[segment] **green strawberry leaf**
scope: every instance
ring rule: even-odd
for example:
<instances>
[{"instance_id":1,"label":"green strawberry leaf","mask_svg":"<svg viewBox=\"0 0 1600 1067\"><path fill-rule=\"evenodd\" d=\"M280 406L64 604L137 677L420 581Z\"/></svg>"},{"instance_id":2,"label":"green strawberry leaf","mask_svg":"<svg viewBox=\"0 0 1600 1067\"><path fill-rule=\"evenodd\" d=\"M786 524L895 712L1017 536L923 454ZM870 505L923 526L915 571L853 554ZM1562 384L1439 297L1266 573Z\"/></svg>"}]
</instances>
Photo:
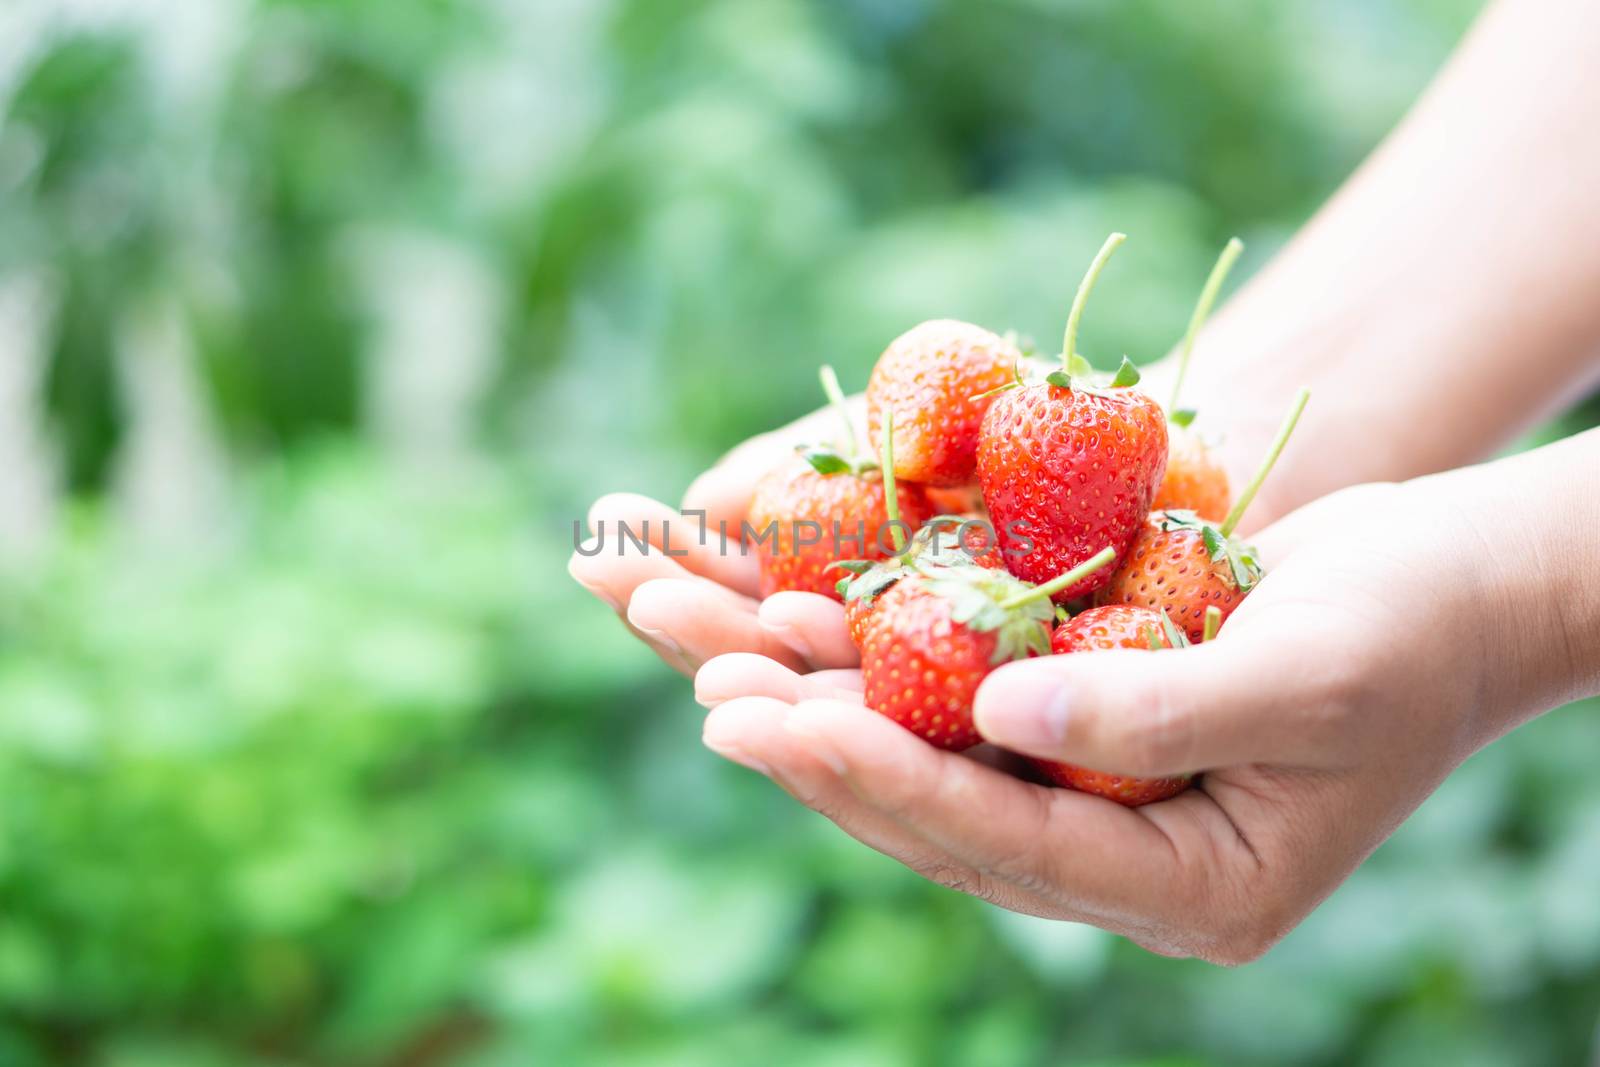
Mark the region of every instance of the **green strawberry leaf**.
<instances>
[{"instance_id":1,"label":"green strawberry leaf","mask_svg":"<svg viewBox=\"0 0 1600 1067\"><path fill-rule=\"evenodd\" d=\"M796 450L817 473L824 476L850 472L854 469L852 464L846 459L830 449L811 446L801 446Z\"/></svg>"},{"instance_id":2,"label":"green strawberry leaf","mask_svg":"<svg viewBox=\"0 0 1600 1067\"><path fill-rule=\"evenodd\" d=\"M1077 353L1073 353L1069 358L1066 373L1073 378L1090 378L1094 372L1092 364L1084 357Z\"/></svg>"},{"instance_id":3,"label":"green strawberry leaf","mask_svg":"<svg viewBox=\"0 0 1600 1067\"><path fill-rule=\"evenodd\" d=\"M1197 414L1197 410L1190 408L1181 408L1173 411L1169 417L1169 421L1180 427L1187 428L1192 424Z\"/></svg>"},{"instance_id":4,"label":"green strawberry leaf","mask_svg":"<svg viewBox=\"0 0 1600 1067\"><path fill-rule=\"evenodd\" d=\"M1164 609L1161 609L1161 615L1163 632L1167 643L1167 647L1174 648L1188 647L1190 643L1184 632L1178 629Z\"/></svg>"},{"instance_id":5,"label":"green strawberry leaf","mask_svg":"<svg viewBox=\"0 0 1600 1067\"><path fill-rule=\"evenodd\" d=\"M1141 378L1140 372L1134 364L1124 354L1118 369L1110 383L1112 388L1121 388L1130 387L1137 384Z\"/></svg>"},{"instance_id":6,"label":"green strawberry leaf","mask_svg":"<svg viewBox=\"0 0 1600 1067\"><path fill-rule=\"evenodd\" d=\"M1070 389L1074 387L1073 376L1063 370L1058 369L1046 375L1045 380L1048 384L1062 388Z\"/></svg>"}]
</instances>

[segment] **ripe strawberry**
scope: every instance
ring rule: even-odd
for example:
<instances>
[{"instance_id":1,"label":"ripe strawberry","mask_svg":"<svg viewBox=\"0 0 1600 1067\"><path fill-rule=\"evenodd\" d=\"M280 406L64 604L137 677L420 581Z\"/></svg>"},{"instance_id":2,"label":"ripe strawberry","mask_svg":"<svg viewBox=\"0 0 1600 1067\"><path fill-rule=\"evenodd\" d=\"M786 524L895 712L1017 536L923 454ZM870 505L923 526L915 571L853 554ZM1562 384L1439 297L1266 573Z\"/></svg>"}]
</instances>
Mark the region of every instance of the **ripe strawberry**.
<instances>
[{"instance_id":1,"label":"ripe strawberry","mask_svg":"<svg viewBox=\"0 0 1600 1067\"><path fill-rule=\"evenodd\" d=\"M928 487L927 494L930 503L945 514L978 516L985 513L980 490L976 483L952 487Z\"/></svg>"},{"instance_id":2,"label":"ripe strawberry","mask_svg":"<svg viewBox=\"0 0 1600 1067\"><path fill-rule=\"evenodd\" d=\"M972 699L981 680L998 664L1049 652L1050 594L1110 562L1114 554L1109 548L1046 585L1030 586L1004 572L970 566L938 567L902 576L880 599L867 624L861 647L865 704L939 747L959 751L981 742L972 720Z\"/></svg>"},{"instance_id":3,"label":"ripe strawberry","mask_svg":"<svg viewBox=\"0 0 1600 1067\"><path fill-rule=\"evenodd\" d=\"M881 596L900 579L912 574L933 574L938 568L967 567L1004 571L1004 562L992 541L990 528L976 520L964 520L959 516L936 516L925 523L903 553L893 559L874 563L867 560L842 561L834 565L851 575L839 581L836 591L843 597L848 634L858 649L863 646L867 625Z\"/></svg>"},{"instance_id":4,"label":"ripe strawberry","mask_svg":"<svg viewBox=\"0 0 1600 1067\"><path fill-rule=\"evenodd\" d=\"M1121 559L1148 513L1164 472L1168 447L1166 422L1158 402L1133 387L1139 374L1126 359L1108 387L1097 382L1074 346L1078 322L1086 299L1106 260L1124 238L1114 233L1100 250L1080 286L1069 315L1063 350L1065 369L1053 372L1042 382L1014 388L997 396L983 422L976 461L982 492L1009 568L1020 578L1039 582L1084 560L1101 545L1110 544ZM1055 595L1062 602L1091 593L1109 579L1103 571Z\"/></svg>"},{"instance_id":5,"label":"ripe strawberry","mask_svg":"<svg viewBox=\"0 0 1600 1067\"><path fill-rule=\"evenodd\" d=\"M1245 246L1236 238L1231 238L1219 256L1201 292L1182 342L1172 395L1168 407L1170 447L1166 472L1153 504L1154 508L1168 510L1187 509L1212 520L1219 520L1229 512L1231 489L1226 471L1211 453L1207 444L1188 429L1196 413L1177 406L1197 335L1208 316L1223 283Z\"/></svg>"},{"instance_id":6,"label":"ripe strawberry","mask_svg":"<svg viewBox=\"0 0 1600 1067\"><path fill-rule=\"evenodd\" d=\"M1152 506L1156 509L1193 511L1201 516L1218 521L1229 512L1231 501L1231 487L1226 471L1202 439L1190 429L1175 422L1169 425L1169 450L1166 471Z\"/></svg>"},{"instance_id":7,"label":"ripe strawberry","mask_svg":"<svg viewBox=\"0 0 1600 1067\"><path fill-rule=\"evenodd\" d=\"M1191 643L1161 612L1149 608L1129 605L1108 605L1088 608L1064 622L1052 632L1051 651L1057 654L1117 649L1179 648Z\"/></svg>"},{"instance_id":8,"label":"ripe strawberry","mask_svg":"<svg viewBox=\"0 0 1600 1067\"><path fill-rule=\"evenodd\" d=\"M746 520L754 533L760 568L760 596L787 590L811 591L842 600L834 565L842 553L878 561L893 556L880 541L886 528L898 539L904 536L901 524L914 531L932 512L919 485L896 484L874 462L855 456L854 431L845 417L846 456L824 448L801 448L801 458L787 462L757 482ZM823 367L824 388L843 415L843 399L831 369Z\"/></svg>"},{"instance_id":9,"label":"ripe strawberry","mask_svg":"<svg viewBox=\"0 0 1600 1067\"><path fill-rule=\"evenodd\" d=\"M1052 635L1051 648L1058 655L1114 649L1146 650L1184 647L1190 643L1163 613L1143 607L1117 605L1090 608L1058 627ZM1036 759L1030 761L1047 779L1057 785L1102 796L1131 807L1166 799L1191 786L1193 774L1149 779L1102 772L1059 761Z\"/></svg>"},{"instance_id":10,"label":"ripe strawberry","mask_svg":"<svg viewBox=\"0 0 1600 1067\"><path fill-rule=\"evenodd\" d=\"M881 432L883 412L893 410L897 423L895 434L896 476L939 488L972 484L979 428L995 389L1015 380L1022 354L1013 342L974 325L951 320L923 322L892 342L874 366L866 392L869 433L875 441Z\"/></svg>"},{"instance_id":11,"label":"ripe strawberry","mask_svg":"<svg viewBox=\"0 0 1600 1067\"><path fill-rule=\"evenodd\" d=\"M1207 609L1214 606L1225 620L1263 575L1255 548L1231 535L1280 454L1308 399L1308 391L1301 389L1262 465L1222 524L1210 522L1189 511L1158 511L1151 514L1123 562L1095 597L1096 603L1141 605L1166 612L1192 641L1203 637Z\"/></svg>"}]
</instances>

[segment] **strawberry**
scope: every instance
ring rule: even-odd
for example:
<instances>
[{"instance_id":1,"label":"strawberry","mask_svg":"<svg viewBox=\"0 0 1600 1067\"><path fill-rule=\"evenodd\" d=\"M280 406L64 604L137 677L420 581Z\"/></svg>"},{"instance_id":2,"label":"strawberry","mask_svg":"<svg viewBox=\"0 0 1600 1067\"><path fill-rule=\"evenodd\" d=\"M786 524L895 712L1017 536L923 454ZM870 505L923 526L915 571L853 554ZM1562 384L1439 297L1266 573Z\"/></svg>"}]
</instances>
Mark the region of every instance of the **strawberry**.
<instances>
[{"instance_id":1,"label":"strawberry","mask_svg":"<svg viewBox=\"0 0 1600 1067\"><path fill-rule=\"evenodd\" d=\"M892 342L874 366L866 392L869 433L875 441L880 434L883 413L893 409L897 423L895 434L896 476L939 488L972 484L979 429L994 390L1015 379L1022 354L1012 341L965 322L939 320L921 323Z\"/></svg>"},{"instance_id":2,"label":"strawberry","mask_svg":"<svg viewBox=\"0 0 1600 1067\"><path fill-rule=\"evenodd\" d=\"M981 491L976 483L952 487L927 487L927 495L930 503L942 512L953 514L976 516L984 514Z\"/></svg>"},{"instance_id":3,"label":"strawberry","mask_svg":"<svg viewBox=\"0 0 1600 1067\"><path fill-rule=\"evenodd\" d=\"M850 576L839 581L835 590L843 597L847 628L851 639L858 649L864 644L866 627L882 594L902 578L914 573L928 574L938 567L971 567L1004 571L1004 563L990 536L991 531L980 522L959 516L936 516L925 523L903 553L893 559L874 563L868 560L841 561L834 566L849 572Z\"/></svg>"},{"instance_id":4,"label":"strawberry","mask_svg":"<svg viewBox=\"0 0 1600 1067\"><path fill-rule=\"evenodd\" d=\"M1211 453L1210 448L1188 428L1197 413L1177 406L1197 335L1207 318L1222 285L1245 246L1236 238L1231 238L1219 256L1201 292L1181 345L1176 378L1168 407L1170 447L1166 472L1153 504L1154 508L1167 510L1186 509L1217 521L1229 511L1231 489L1226 471Z\"/></svg>"},{"instance_id":5,"label":"strawberry","mask_svg":"<svg viewBox=\"0 0 1600 1067\"><path fill-rule=\"evenodd\" d=\"M1225 619L1263 576L1256 549L1231 535L1274 465L1308 400L1308 391L1300 390L1263 463L1226 518L1218 525L1188 510L1152 512L1127 555L1095 598L1097 604L1130 604L1165 611L1192 640L1202 640L1207 607L1215 607Z\"/></svg>"},{"instance_id":6,"label":"strawberry","mask_svg":"<svg viewBox=\"0 0 1600 1067\"><path fill-rule=\"evenodd\" d=\"M1217 521L1229 512L1231 501L1231 487L1226 471L1207 445L1194 431L1174 422L1169 427L1169 450L1166 471L1152 506L1156 509L1188 510Z\"/></svg>"},{"instance_id":7,"label":"strawberry","mask_svg":"<svg viewBox=\"0 0 1600 1067\"><path fill-rule=\"evenodd\" d=\"M1096 380L1074 346L1078 322L1089 293L1106 260L1124 238L1114 233L1100 250L1080 286L1069 315L1063 347L1064 370L1054 371L1042 382L1009 388L995 398L983 422L976 461L982 492L1010 570L1020 578L1038 582L1080 563L1100 546L1110 544L1121 560L1139 530L1162 479L1168 452L1166 422L1158 402L1133 387L1140 377L1127 358L1108 386ZM1096 590L1110 578L1104 570L1056 594L1057 601L1071 600Z\"/></svg>"},{"instance_id":8,"label":"strawberry","mask_svg":"<svg viewBox=\"0 0 1600 1067\"><path fill-rule=\"evenodd\" d=\"M841 599L833 566L845 545L867 560L882 560L893 555L880 541L886 528L898 539L904 537L902 525L914 531L932 512L919 485L895 485L892 476L886 477L875 462L857 457L853 429L845 416L846 455L825 448L801 447L801 459L788 461L757 482L747 516L760 565L760 596L787 590L809 591ZM843 398L830 367L822 370L825 389L843 416Z\"/></svg>"},{"instance_id":9,"label":"strawberry","mask_svg":"<svg viewBox=\"0 0 1600 1067\"><path fill-rule=\"evenodd\" d=\"M926 573L937 567L975 567L1004 571L1004 562L994 542L993 531L986 520L959 515L940 515L929 518L893 559L876 562L866 559L837 562L835 567L848 573L836 584L836 593L844 599L848 635L859 650L864 644L867 626L879 597L903 577L916 571ZM890 485L894 483L893 411L887 413L879 459ZM891 509L890 526L897 538L901 532L897 510Z\"/></svg>"},{"instance_id":10,"label":"strawberry","mask_svg":"<svg viewBox=\"0 0 1600 1067\"><path fill-rule=\"evenodd\" d=\"M1163 613L1145 607L1118 605L1089 608L1057 628L1051 637L1051 649L1058 655L1116 649L1148 650L1185 647L1190 643ZM1102 796L1131 807L1171 798L1191 785L1192 774L1158 778L1142 778L1102 772L1059 761L1036 759L1030 761L1045 778L1057 785Z\"/></svg>"},{"instance_id":11,"label":"strawberry","mask_svg":"<svg viewBox=\"0 0 1600 1067\"><path fill-rule=\"evenodd\" d=\"M1031 586L1004 572L971 566L933 567L904 575L880 598L867 623L861 647L865 704L939 747L959 751L981 742L972 720L972 699L984 676L1001 663L1049 652L1050 595L1113 560L1110 547L1045 585Z\"/></svg>"}]
</instances>

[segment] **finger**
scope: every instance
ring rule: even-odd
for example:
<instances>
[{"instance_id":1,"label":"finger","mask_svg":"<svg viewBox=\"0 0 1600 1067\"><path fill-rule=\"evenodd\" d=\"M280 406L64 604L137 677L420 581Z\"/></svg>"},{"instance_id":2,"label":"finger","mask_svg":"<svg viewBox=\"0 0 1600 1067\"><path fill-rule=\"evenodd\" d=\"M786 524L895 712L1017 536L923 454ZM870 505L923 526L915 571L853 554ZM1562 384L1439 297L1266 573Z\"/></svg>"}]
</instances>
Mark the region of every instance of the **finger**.
<instances>
[{"instance_id":1,"label":"finger","mask_svg":"<svg viewBox=\"0 0 1600 1067\"><path fill-rule=\"evenodd\" d=\"M713 581L693 575L676 560L659 552L641 553L630 544L617 545L614 528L608 527L604 538L594 538L569 559L568 572L577 582L620 614L625 615L636 589L647 582L664 579L688 580L696 582L731 605L742 607L753 616L756 609L756 600Z\"/></svg>"},{"instance_id":2,"label":"finger","mask_svg":"<svg viewBox=\"0 0 1600 1067\"><path fill-rule=\"evenodd\" d=\"M863 707L836 701L812 700L796 705L785 720L785 728L846 783L853 795L867 807L889 817L980 874L988 885L999 883L1049 901L1063 913L1135 935L1149 933L1152 916L1164 910L1164 898L1180 886L1174 845L1158 827L1132 810L1086 794L1031 785L975 761L934 748L901 727Z\"/></svg>"},{"instance_id":3,"label":"finger","mask_svg":"<svg viewBox=\"0 0 1600 1067\"><path fill-rule=\"evenodd\" d=\"M707 527L700 516L681 514L665 504L640 494L616 493L601 497L589 508L588 527L607 546L607 555L648 553L638 545L641 541L688 571L746 595L755 595L759 582L759 565L755 555L743 550L736 525L726 537L714 522Z\"/></svg>"},{"instance_id":4,"label":"finger","mask_svg":"<svg viewBox=\"0 0 1600 1067\"><path fill-rule=\"evenodd\" d=\"M1341 519L1355 513L1369 514L1382 513L1389 498L1398 491L1398 487L1386 483L1360 485L1337 491L1302 506L1253 535L1250 539L1260 551L1262 559L1269 570L1297 550L1312 542L1326 540L1338 531Z\"/></svg>"},{"instance_id":5,"label":"finger","mask_svg":"<svg viewBox=\"0 0 1600 1067\"><path fill-rule=\"evenodd\" d=\"M702 578L650 580L635 589L627 610L627 621L648 639L681 655L693 670L713 657L731 652L747 652L770 658L789 668L802 671L808 666L799 654L761 628L752 603L735 603L723 590Z\"/></svg>"},{"instance_id":6,"label":"finger","mask_svg":"<svg viewBox=\"0 0 1600 1067\"><path fill-rule=\"evenodd\" d=\"M842 605L836 601L816 593L789 591L775 594L761 602L758 612L759 623L773 636L798 652L815 668L849 668L859 664L859 653L849 636Z\"/></svg>"},{"instance_id":7,"label":"finger","mask_svg":"<svg viewBox=\"0 0 1600 1067\"><path fill-rule=\"evenodd\" d=\"M1051 917L1066 917L1050 902L1007 883L996 882L945 852L895 819L866 805L853 793L827 755L819 755L799 735L785 728L785 721L793 711L787 703L766 698L748 697L727 702L709 712L704 728L704 743L714 752L768 776L804 804L830 820L860 842L896 860L930 880L1014 910ZM904 736L919 744L909 732Z\"/></svg>"},{"instance_id":8,"label":"finger","mask_svg":"<svg viewBox=\"0 0 1600 1067\"><path fill-rule=\"evenodd\" d=\"M696 700L708 709L741 696L762 696L793 704L812 697L859 701L861 697L861 676L858 670L824 670L800 674L767 657L748 653L731 653L708 660L695 675Z\"/></svg>"},{"instance_id":9,"label":"finger","mask_svg":"<svg viewBox=\"0 0 1600 1067\"><path fill-rule=\"evenodd\" d=\"M1329 731L1315 726L1333 720L1331 697L1338 684L1325 657L1315 657L1316 641L1292 647L1270 636L1283 625L1275 618L1270 627L1237 625L1266 618L1234 618L1218 640L1190 648L1154 652L1123 650L1049 656L1002 666L982 682L974 702L978 732L993 743L1031 755L1065 761L1100 770L1139 776L1169 775L1256 762L1311 764L1328 757Z\"/></svg>"},{"instance_id":10,"label":"finger","mask_svg":"<svg viewBox=\"0 0 1600 1067\"><path fill-rule=\"evenodd\" d=\"M792 454L796 440L784 441L777 430L746 441L693 481L684 495L683 510L704 512L707 527L712 530L726 530L730 539L736 542L757 482Z\"/></svg>"},{"instance_id":11,"label":"finger","mask_svg":"<svg viewBox=\"0 0 1600 1067\"><path fill-rule=\"evenodd\" d=\"M727 528L731 538L737 541L740 524L744 521L755 484L760 478L793 454L797 445L833 439L835 414L825 407L778 429L753 437L736 447L692 483L684 497L684 510L704 510L709 529ZM846 405L859 440L865 440L865 403L862 395L847 397Z\"/></svg>"}]
</instances>

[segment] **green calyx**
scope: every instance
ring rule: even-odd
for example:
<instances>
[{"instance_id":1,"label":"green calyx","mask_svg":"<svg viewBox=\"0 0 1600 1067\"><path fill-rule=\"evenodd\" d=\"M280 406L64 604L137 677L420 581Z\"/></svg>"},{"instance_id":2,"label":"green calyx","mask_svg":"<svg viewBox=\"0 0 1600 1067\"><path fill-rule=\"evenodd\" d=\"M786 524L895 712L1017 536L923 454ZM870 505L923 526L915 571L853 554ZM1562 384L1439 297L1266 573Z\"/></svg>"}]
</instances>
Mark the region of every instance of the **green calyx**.
<instances>
[{"instance_id":1,"label":"green calyx","mask_svg":"<svg viewBox=\"0 0 1600 1067\"><path fill-rule=\"evenodd\" d=\"M917 531L901 554L886 561L856 560L837 561L832 566L848 572L834 587L847 603L862 599L869 603L902 578L913 574L932 575L940 570L976 566L974 554L961 542L959 528L970 520L960 515L940 515L930 519Z\"/></svg>"},{"instance_id":2,"label":"green calyx","mask_svg":"<svg viewBox=\"0 0 1600 1067\"><path fill-rule=\"evenodd\" d=\"M1108 375L1097 372L1089 362L1076 351L1076 338L1081 317L1089 296L1111 255L1127 239L1125 234L1113 232L1105 241L1081 281L1070 309L1064 334L1060 365L1043 375L1043 381L1052 386L1104 396L1111 390L1131 387L1139 383L1141 376L1136 366L1125 354L1117 370ZM1014 365L1013 380L968 399L979 400L1029 384L1023 369L1029 353Z\"/></svg>"},{"instance_id":3,"label":"green calyx","mask_svg":"<svg viewBox=\"0 0 1600 1067\"><path fill-rule=\"evenodd\" d=\"M1309 390L1302 388L1297 394L1262 463L1221 524L1204 520L1191 510L1171 510L1162 512L1152 519L1164 530L1190 529L1198 531L1211 562L1227 566L1235 586L1242 592L1247 592L1259 582L1264 573L1258 552L1254 546L1233 536L1234 531L1280 456L1309 399Z\"/></svg>"},{"instance_id":4,"label":"green calyx","mask_svg":"<svg viewBox=\"0 0 1600 1067\"><path fill-rule=\"evenodd\" d=\"M996 664L1049 652L1050 625L1056 614L1050 597L1114 561L1115 551L1108 546L1090 559L1046 583L1034 586L1002 571L972 566L942 567L922 573L926 589L951 601L951 619L975 632L994 632L998 637L991 661Z\"/></svg>"},{"instance_id":5,"label":"green calyx","mask_svg":"<svg viewBox=\"0 0 1600 1067\"><path fill-rule=\"evenodd\" d=\"M872 460L846 456L830 448L822 446L801 445L796 447L796 451L811 467L817 473L825 476L845 473L859 475L878 469L878 464Z\"/></svg>"},{"instance_id":6,"label":"green calyx","mask_svg":"<svg viewBox=\"0 0 1600 1067\"><path fill-rule=\"evenodd\" d=\"M1210 560L1214 563L1226 565L1235 586L1242 592L1249 592L1265 574L1254 546L1223 532L1219 525L1203 518L1189 510L1168 510L1152 518L1164 532L1185 529L1198 531Z\"/></svg>"},{"instance_id":7,"label":"green calyx","mask_svg":"<svg viewBox=\"0 0 1600 1067\"><path fill-rule=\"evenodd\" d=\"M967 566L939 568L921 579L925 589L950 601L952 621L974 632L993 632L997 639L991 662L996 665L1029 656L1049 654L1050 621L1054 618L1054 609L1048 598L1028 598L1033 587L1003 571Z\"/></svg>"},{"instance_id":8,"label":"green calyx","mask_svg":"<svg viewBox=\"0 0 1600 1067\"><path fill-rule=\"evenodd\" d=\"M1161 622L1159 630L1155 625L1146 625L1145 630L1146 641L1150 650L1159 651L1166 649L1181 649L1191 645L1185 634L1173 622L1163 608L1159 611Z\"/></svg>"},{"instance_id":9,"label":"green calyx","mask_svg":"<svg viewBox=\"0 0 1600 1067\"><path fill-rule=\"evenodd\" d=\"M833 445L799 445L796 450L816 473L826 476L845 473L859 475L878 469L876 458L861 454L854 426L849 415L844 395L835 372L830 365L824 364L819 370L819 379L830 405L839 419L841 430L839 438Z\"/></svg>"},{"instance_id":10,"label":"green calyx","mask_svg":"<svg viewBox=\"0 0 1600 1067\"><path fill-rule=\"evenodd\" d=\"M1221 609L1213 605L1207 607L1204 614L1203 623L1202 644L1214 639L1219 631L1222 620Z\"/></svg>"}]
</instances>

